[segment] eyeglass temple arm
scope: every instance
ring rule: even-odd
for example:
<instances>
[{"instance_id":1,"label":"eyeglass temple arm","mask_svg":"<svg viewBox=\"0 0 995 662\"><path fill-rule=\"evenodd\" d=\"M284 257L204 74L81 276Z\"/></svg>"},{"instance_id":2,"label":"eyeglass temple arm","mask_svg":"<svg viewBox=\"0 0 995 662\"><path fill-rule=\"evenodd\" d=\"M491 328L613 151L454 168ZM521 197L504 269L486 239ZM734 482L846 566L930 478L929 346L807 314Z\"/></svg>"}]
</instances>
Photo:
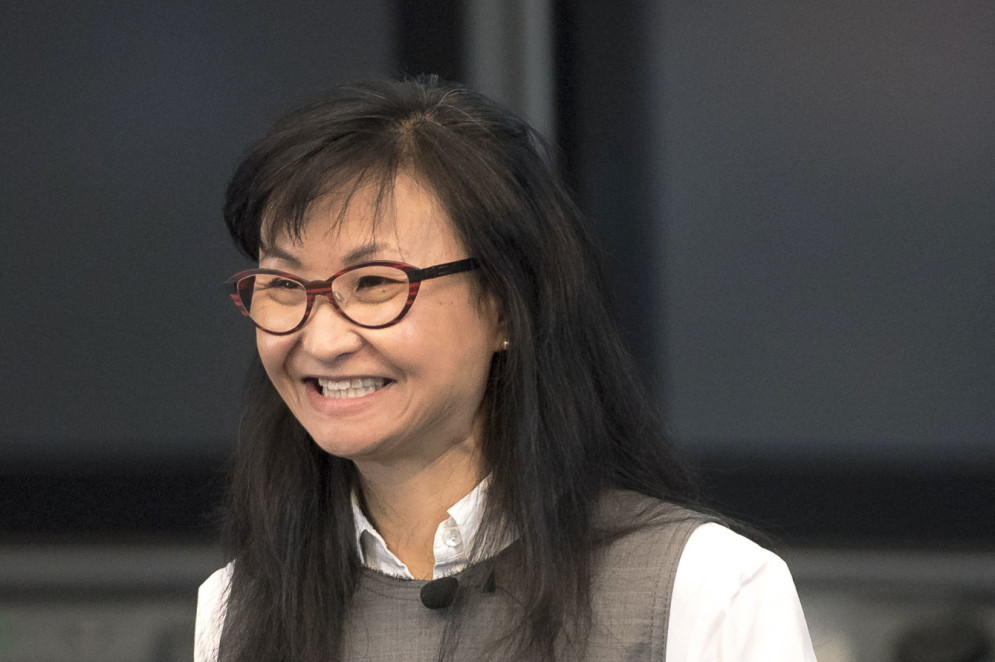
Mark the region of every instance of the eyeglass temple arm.
<instances>
[{"instance_id":1,"label":"eyeglass temple arm","mask_svg":"<svg viewBox=\"0 0 995 662\"><path fill-rule=\"evenodd\" d=\"M473 257L461 260L442 264L422 269L418 269L406 272L410 283L418 282L443 276L467 271L475 269L479 267L479 263Z\"/></svg>"}]
</instances>

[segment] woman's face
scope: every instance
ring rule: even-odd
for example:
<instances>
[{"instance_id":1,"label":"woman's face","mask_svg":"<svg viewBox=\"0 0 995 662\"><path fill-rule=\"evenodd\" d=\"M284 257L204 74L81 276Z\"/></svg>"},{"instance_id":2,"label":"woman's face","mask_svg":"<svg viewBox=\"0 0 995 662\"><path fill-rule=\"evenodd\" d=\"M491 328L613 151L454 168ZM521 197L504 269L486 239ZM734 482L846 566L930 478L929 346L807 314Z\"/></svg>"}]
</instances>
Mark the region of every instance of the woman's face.
<instances>
[{"instance_id":1,"label":"woman's face","mask_svg":"<svg viewBox=\"0 0 995 662\"><path fill-rule=\"evenodd\" d=\"M296 418L325 452L361 463L414 462L413 467L428 465L456 446L475 448L483 420L481 406L491 359L504 340L498 307L490 296L481 296L470 272L423 281L412 308L398 324L382 329L363 329L340 316L325 297L317 297L306 325L290 335L276 336L257 330L257 349L270 379ZM411 177L403 174L396 181L393 207L389 203L373 234L371 221L374 212L372 192L360 189L340 219L341 206L319 202L313 205L303 237L298 242L283 234L261 250L259 266L290 272L310 280L325 279L346 267L375 260L395 261L425 267L470 257L460 245L434 195ZM382 388L358 397L327 397L323 384L340 387L355 380Z\"/></svg>"}]
</instances>

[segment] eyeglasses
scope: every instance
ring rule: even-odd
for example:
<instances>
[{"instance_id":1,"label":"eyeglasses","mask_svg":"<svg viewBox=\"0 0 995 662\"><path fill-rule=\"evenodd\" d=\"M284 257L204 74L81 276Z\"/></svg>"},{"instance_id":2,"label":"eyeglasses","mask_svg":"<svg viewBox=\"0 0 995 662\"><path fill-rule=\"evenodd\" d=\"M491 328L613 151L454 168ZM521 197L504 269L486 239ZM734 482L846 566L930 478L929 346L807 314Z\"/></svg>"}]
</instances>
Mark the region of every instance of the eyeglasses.
<instances>
[{"instance_id":1,"label":"eyeglasses","mask_svg":"<svg viewBox=\"0 0 995 662\"><path fill-rule=\"evenodd\" d=\"M326 280L308 281L290 273L269 269L252 269L237 273L226 282L235 287L230 299L261 330L276 335L285 335L301 329L312 311L315 295L326 296L339 314L360 327L375 329L389 327L401 321L413 304L422 281L476 269L480 266L473 257L420 269L403 263L381 261L366 263L343 269Z\"/></svg>"}]
</instances>

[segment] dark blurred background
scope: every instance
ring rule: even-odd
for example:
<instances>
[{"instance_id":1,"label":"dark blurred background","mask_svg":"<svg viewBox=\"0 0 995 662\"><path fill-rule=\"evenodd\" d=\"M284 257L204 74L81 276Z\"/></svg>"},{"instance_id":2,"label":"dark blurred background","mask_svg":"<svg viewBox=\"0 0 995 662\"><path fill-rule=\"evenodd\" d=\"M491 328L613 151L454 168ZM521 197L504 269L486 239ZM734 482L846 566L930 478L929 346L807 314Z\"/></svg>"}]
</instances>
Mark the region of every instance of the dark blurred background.
<instances>
[{"instance_id":1,"label":"dark blurred background","mask_svg":"<svg viewBox=\"0 0 995 662\"><path fill-rule=\"evenodd\" d=\"M926 660L987 660L995 615L995 7L984 0L707 3L494 0L282 2L255 0L241 3L6 3L0 34L0 224L0 257L6 270L0 303L0 661L190 659L195 586L220 562L213 519L234 437L242 378L253 350L252 333L227 300L223 281L246 264L227 240L220 213L223 188L241 153L278 113L335 85L370 76L435 73L476 86L522 113L560 146L569 180L599 233L624 330L675 441L696 463L707 494L719 507L769 533L793 568L823 662L903 659L916 637L979 643L960 652L950 644Z\"/></svg>"}]
</instances>

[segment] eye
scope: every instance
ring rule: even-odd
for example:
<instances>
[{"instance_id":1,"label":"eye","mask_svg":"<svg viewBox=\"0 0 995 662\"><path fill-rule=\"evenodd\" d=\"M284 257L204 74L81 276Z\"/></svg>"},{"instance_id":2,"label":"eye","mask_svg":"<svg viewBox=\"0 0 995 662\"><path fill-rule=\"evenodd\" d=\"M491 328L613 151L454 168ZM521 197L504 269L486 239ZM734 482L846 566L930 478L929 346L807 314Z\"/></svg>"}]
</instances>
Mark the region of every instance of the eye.
<instances>
[{"instance_id":1,"label":"eye","mask_svg":"<svg viewBox=\"0 0 995 662\"><path fill-rule=\"evenodd\" d=\"M302 298L306 299L304 286L299 282L289 278L271 274L261 274L254 279L253 293L257 303L263 299L284 305L296 305Z\"/></svg>"},{"instance_id":2,"label":"eye","mask_svg":"<svg viewBox=\"0 0 995 662\"><path fill-rule=\"evenodd\" d=\"M406 293L408 288L407 276L403 271L387 266L371 266L359 268L348 273L338 284L338 288L343 295L345 300L369 305L382 303L393 299Z\"/></svg>"},{"instance_id":3,"label":"eye","mask_svg":"<svg viewBox=\"0 0 995 662\"><path fill-rule=\"evenodd\" d=\"M260 275L255 278L254 289L258 291L261 290L292 290L301 288L301 284L294 280L276 275Z\"/></svg>"},{"instance_id":4,"label":"eye","mask_svg":"<svg viewBox=\"0 0 995 662\"><path fill-rule=\"evenodd\" d=\"M270 288L277 289L300 289L300 284L293 280L277 277L269 285Z\"/></svg>"},{"instance_id":5,"label":"eye","mask_svg":"<svg viewBox=\"0 0 995 662\"><path fill-rule=\"evenodd\" d=\"M356 283L356 290L359 291L385 287L391 287L397 285L400 281L380 275L363 275Z\"/></svg>"}]
</instances>

